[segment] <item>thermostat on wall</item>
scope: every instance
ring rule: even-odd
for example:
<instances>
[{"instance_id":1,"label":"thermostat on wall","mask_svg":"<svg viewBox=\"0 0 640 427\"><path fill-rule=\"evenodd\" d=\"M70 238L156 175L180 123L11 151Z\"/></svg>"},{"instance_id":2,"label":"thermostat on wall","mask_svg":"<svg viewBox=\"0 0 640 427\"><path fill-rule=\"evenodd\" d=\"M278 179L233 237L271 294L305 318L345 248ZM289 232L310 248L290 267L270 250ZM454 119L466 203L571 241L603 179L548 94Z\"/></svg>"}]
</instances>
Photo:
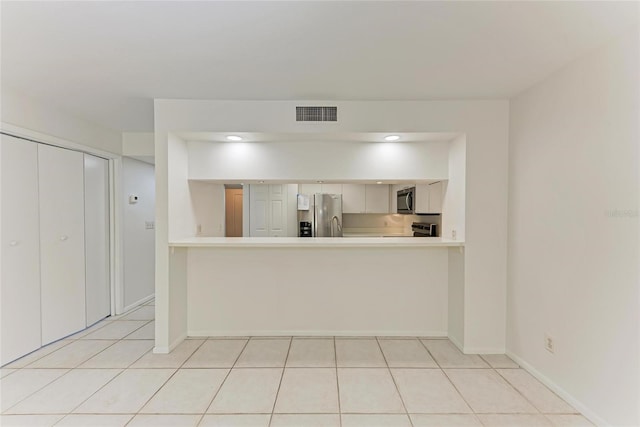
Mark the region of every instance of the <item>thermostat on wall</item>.
<instances>
[{"instance_id":1,"label":"thermostat on wall","mask_svg":"<svg viewBox=\"0 0 640 427\"><path fill-rule=\"evenodd\" d=\"M129 204L136 204L138 201L138 196L136 195L129 195Z\"/></svg>"}]
</instances>

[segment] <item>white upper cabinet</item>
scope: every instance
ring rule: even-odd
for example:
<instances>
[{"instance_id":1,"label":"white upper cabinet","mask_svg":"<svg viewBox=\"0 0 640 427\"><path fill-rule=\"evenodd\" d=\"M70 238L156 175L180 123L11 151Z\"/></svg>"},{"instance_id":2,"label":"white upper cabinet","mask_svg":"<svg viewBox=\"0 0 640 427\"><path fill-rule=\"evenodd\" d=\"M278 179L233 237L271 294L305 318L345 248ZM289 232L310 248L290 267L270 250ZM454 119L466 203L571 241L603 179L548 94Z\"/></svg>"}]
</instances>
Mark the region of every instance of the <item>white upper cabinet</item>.
<instances>
[{"instance_id":1,"label":"white upper cabinet","mask_svg":"<svg viewBox=\"0 0 640 427\"><path fill-rule=\"evenodd\" d=\"M320 184L300 184L299 186L298 193L301 194L306 194L312 197L315 193L322 193L322 185Z\"/></svg>"},{"instance_id":2,"label":"white upper cabinet","mask_svg":"<svg viewBox=\"0 0 640 427\"><path fill-rule=\"evenodd\" d=\"M389 213L389 186L377 184L342 184L343 196L343 213Z\"/></svg>"},{"instance_id":3,"label":"white upper cabinet","mask_svg":"<svg viewBox=\"0 0 640 427\"><path fill-rule=\"evenodd\" d=\"M321 183L321 191L322 193L333 194L343 194L343 184L327 184L323 183L322 185Z\"/></svg>"},{"instance_id":4,"label":"white upper cabinet","mask_svg":"<svg viewBox=\"0 0 640 427\"><path fill-rule=\"evenodd\" d=\"M444 181L440 181L429 185L429 205L430 213L442 213L443 198L444 192Z\"/></svg>"},{"instance_id":5,"label":"white upper cabinet","mask_svg":"<svg viewBox=\"0 0 640 427\"><path fill-rule=\"evenodd\" d=\"M432 184L422 184L416 185L415 206L415 213L442 213L442 203L444 192L444 181L440 181Z\"/></svg>"},{"instance_id":6,"label":"white upper cabinet","mask_svg":"<svg viewBox=\"0 0 640 427\"><path fill-rule=\"evenodd\" d=\"M415 203L415 213L429 213L429 184L416 184L415 189L416 187L414 205Z\"/></svg>"},{"instance_id":7,"label":"white upper cabinet","mask_svg":"<svg viewBox=\"0 0 640 427\"><path fill-rule=\"evenodd\" d=\"M1 228L1 272L0 291L1 317L0 321L2 341L0 359L1 366L21 356L37 349L41 346L40 290L38 196L38 175L37 144L2 134L0 147L1 155L1 201L2 205Z\"/></svg>"},{"instance_id":8,"label":"white upper cabinet","mask_svg":"<svg viewBox=\"0 0 640 427\"><path fill-rule=\"evenodd\" d=\"M342 184L343 204L343 213L366 213L366 190L364 184Z\"/></svg>"},{"instance_id":9,"label":"white upper cabinet","mask_svg":"<svg viewBox=\"0 0 640 427\"><path fill-rule=\"evenodd\" d=\"M389 186L381 184L367 184L365 187L365 193L366 213L380 213L385 214L389 213Z\"/></svg>"}]
</instances>

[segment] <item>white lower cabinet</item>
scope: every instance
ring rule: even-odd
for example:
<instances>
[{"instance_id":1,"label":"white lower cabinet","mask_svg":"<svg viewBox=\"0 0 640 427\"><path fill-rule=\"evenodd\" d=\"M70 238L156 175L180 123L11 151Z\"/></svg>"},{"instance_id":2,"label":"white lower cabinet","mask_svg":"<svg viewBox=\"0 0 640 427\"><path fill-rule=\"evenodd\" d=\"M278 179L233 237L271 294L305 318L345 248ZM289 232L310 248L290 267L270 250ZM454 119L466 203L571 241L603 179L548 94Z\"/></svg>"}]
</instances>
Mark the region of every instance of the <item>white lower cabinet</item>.
<instances>
[{"instance_id":1,"label":"white lower cabinet","mask_svg":"<svg viewBox=\"0 0 640 427\"><path fill-rule=\"evenodd\" d=\"M41 346L40 285L40 268L39 259L40 249L38 209L38 169L37 150L38 144L2 134L0 147L1 169L1 199L2 209L0 235L1 248L0 315L1 326L0 365L3 365L21 356L37 349Z\"/></svg>"},{"instance_id":2,"label":"white lower cabinet","mask_svg":"<svg viewBox=\"0 0 640 427\"><path fill-rule=\"evenodd\" d=\"M40 144L38 148L41 267L41 292L42 344L44 345L85 328L86 328L84 218L84 161L82 153Z\"/></svg>"}]
</instances>

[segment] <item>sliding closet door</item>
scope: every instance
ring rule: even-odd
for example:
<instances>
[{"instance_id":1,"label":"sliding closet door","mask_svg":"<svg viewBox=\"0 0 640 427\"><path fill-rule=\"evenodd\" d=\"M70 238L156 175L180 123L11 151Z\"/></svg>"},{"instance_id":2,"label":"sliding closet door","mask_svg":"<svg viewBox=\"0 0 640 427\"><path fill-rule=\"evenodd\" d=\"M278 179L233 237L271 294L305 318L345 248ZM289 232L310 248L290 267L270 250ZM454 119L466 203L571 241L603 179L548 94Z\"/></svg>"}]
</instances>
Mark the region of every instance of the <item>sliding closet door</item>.
<instances>
[{"instance_id":1,"label":"sliding closet door","mask_svg":"<svg viewBox=\"0 0 640 427\"><path fill-rule=\"evenodd\" d=\"M1 169L1 204L2 208L0 236L1 270L0 288L1 320L0 366L41 347L40 292L38 195L37 144L2 134L0 147Z\"/></svg>"},{"instance_id":2,"label":"sliding closet door","mask_svg":"<svg viewBox=\"0 0 640 427\"><path fill-rule=\"evenodd\" d=\"M82 153L44 145L38 145L39 179L41 267L42 339L44 345L78 331L86 327L85 302L85 256L84 233L84 162Z\"/></svg>"},{"instance_id":3,"label":"sliding closet door","mask_svg":"<svg viewBox=\"0 0 640 427\"><path fill-rule=\"evenodd\" d=\"M85 231L86 285L86 326L89 326L110 315L109 249L109 210L108 161L104 159L90 155L84 153L84 197Z\"/></svg>"}]
</instances>

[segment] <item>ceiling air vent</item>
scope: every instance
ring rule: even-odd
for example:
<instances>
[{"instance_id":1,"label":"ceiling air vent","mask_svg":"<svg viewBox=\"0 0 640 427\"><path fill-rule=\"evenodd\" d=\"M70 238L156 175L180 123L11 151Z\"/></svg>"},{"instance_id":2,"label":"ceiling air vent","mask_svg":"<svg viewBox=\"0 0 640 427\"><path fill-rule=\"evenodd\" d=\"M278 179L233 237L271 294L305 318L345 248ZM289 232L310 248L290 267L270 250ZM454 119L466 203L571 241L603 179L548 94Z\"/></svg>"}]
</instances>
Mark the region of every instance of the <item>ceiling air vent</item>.
<instances>
[{"instance_id":1,"label":"ceiling air vent","mask_svg":"<svg viewBox=\"0 0 640 427\"><path fill-rule=\"evenodd\" d=\"M298 106L296 109L296 121L301 122L337 122L337 106Z\"/></svg>"}]
</instances>

